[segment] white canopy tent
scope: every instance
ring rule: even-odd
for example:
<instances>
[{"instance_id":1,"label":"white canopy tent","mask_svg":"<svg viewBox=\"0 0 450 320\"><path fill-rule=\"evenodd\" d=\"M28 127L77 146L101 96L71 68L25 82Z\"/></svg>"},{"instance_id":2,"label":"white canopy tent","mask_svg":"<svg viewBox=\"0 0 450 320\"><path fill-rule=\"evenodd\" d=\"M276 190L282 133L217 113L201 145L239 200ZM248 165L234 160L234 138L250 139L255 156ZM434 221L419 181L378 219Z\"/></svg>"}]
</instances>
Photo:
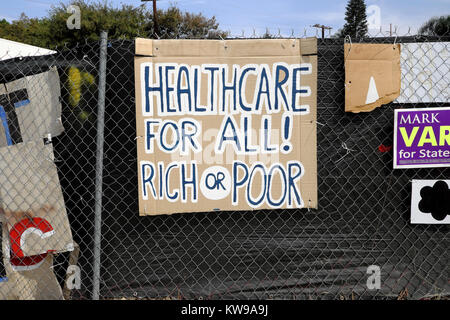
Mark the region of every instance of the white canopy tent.
<instances>
[{"instance_id":1,"label":"white canopy tent","mask_svg":"<svg viewBox=\"0 0 450 320\"><path fill-rule=\"evenodd\" d=\"M40 56L54 54L57 52L55 51L43 48L22 43L0 38L0 61L15 58L35 56Z\"/></svg>"}]
</instances>

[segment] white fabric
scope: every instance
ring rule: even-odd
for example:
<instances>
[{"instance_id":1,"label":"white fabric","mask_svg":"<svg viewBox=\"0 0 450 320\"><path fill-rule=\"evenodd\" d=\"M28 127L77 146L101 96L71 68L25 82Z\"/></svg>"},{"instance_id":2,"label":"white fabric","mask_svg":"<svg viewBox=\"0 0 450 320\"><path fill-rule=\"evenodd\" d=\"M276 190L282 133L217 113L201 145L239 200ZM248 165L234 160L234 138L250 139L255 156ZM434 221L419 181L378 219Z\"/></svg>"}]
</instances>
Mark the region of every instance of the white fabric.
<instances>
[{"instance_id":1,"label":"white fabric","mask_svg":"<svg viewBox=\"0 0 450 320\"><path fill-rule=\"evenodd\" d=\"M16 58L34 56L38 56L54 54L57 52L55 51L43 48L22 43L0 38L0 61Z\"/></svg>"}]
</instances>

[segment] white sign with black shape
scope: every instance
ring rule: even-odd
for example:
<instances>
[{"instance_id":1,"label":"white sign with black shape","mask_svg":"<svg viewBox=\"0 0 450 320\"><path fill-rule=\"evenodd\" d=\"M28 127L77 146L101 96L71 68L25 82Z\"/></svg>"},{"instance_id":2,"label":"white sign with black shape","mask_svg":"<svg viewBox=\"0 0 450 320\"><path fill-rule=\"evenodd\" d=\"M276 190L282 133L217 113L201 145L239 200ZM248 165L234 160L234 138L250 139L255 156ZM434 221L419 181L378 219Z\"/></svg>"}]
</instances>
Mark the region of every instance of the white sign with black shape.
<instances>
[{"instance_id":1,"label":"white sign with black shape","mask_svg":"<svg viewBox=\"0 0 450 320\"><path fill-rule=\"evenodd\" d=\"M411 214L411 224L450 224L450 180L412 180Z\"/></svg>"}]
</instances>

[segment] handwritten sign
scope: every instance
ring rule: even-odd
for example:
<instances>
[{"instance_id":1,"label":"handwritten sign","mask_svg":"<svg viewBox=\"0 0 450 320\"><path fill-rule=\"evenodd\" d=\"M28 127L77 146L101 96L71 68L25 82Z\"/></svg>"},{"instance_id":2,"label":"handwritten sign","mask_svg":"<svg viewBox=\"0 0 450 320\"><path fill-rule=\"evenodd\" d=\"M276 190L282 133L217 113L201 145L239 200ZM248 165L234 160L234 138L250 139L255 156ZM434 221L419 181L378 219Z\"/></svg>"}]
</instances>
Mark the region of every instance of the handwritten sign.
<instances>
[{"instance_id":1,"label":"handwritten sign","mask_svg":"<svg viewBox=\"0 0 450 320\"><path fill-rule=\"evenodd\" d=\"M159 40L137 39L135 63L139 206L140 215L148 215L219 210L236 210L317 207L316 118L317 63L317 48L315 39L286 39L225 41L205 40Z\"/></svg>"}]
</instances>

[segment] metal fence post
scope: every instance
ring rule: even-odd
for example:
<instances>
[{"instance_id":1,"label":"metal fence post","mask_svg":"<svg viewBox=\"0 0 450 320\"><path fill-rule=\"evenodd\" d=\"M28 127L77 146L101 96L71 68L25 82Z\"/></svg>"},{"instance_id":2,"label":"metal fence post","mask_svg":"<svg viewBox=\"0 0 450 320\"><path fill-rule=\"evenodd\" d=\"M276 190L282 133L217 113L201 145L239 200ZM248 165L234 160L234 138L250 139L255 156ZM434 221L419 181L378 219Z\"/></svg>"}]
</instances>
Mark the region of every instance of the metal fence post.
<instances>
[{"instance_id":1,"label":"metal fence post","mask_svg":"<svg viewBox=\"0 0 450 320\"><path fill-rule=\"evenodd\" d=\"M101 239L101 224L102 202L103 159L104 145L104 126L105 104L106 76L107 44L107 32L102 30L100 37L100 49L99 72L98 99L97 129L96 146L96 167L95 190L95 213L94 236L93 278L93 287L92 300L99 300L100 284L100 275Z\"/></svg>"}]
</instances>

